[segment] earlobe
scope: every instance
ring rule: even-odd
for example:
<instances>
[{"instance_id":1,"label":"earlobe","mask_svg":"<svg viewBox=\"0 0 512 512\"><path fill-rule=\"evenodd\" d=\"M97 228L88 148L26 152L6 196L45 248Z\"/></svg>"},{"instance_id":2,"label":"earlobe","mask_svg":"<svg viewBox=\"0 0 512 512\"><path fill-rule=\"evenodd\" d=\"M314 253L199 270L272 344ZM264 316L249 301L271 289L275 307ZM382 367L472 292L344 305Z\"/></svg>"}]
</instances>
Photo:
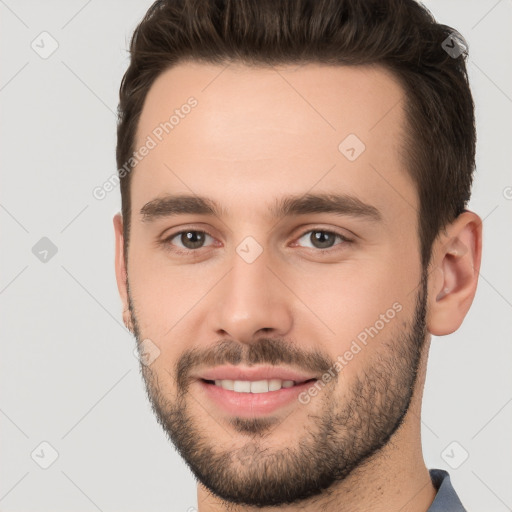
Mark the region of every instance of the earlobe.
<instances>
[{"instance_id":1,"label":"earlobe","mask_svg":"<svg viewBox=\"0 0 512 512\"><path fill-rule=\"evenodd\" d=\"M443 232L434 243L433 252L433 263L435 270L431 275L429 290L429 311L427 319L427 328L430 333L437 336L450 334L459 328L471 305L476 291L481 260L482 240L482 220L473 212L465 211L452 223Z\"/></svg>"}]
</instances>

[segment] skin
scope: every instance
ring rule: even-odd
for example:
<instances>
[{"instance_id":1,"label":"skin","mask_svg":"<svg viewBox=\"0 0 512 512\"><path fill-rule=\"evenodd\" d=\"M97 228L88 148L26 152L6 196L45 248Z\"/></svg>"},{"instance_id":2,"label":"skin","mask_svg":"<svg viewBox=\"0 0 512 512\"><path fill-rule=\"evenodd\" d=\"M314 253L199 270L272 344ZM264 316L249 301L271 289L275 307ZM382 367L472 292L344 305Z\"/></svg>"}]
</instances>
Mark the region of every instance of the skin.
<instances>
[{"instance_id":1,"label":"skin","mask_svg":"<svg viewBox=\"0 0 512 512\"><path fill-rule=\"evenodd\" d=\"M133 170L131 190L132 206L129 254L123 252L122 215L114 216L117 282L124 309L124 321L141 339L151 339L161 352L143 375L172 404L178 399L178 384L173 371L186 350L206 351L225 339L247 351L264 337L285 339L308 354L320 352L332 361L349 349L351 341L397 301L403 308L341 372L335 380L306 406L294 402L272 414L273 427L260 432L260 437L236 429L231 417L207 400L192 380L185 396L188 414L199 432L205 432L216 453L256 446L274 454L286 447L297 449L299 437L314 428L329 406L341 407L350 401L353 382L374 369L377 356L392 355L400 337L412 324L422 274L417 223L418 196L399 149L405 127L403 89L389 72L379 67L284 66L272 68L210 65L186 62L164 72L150 88L138 127L136 147L140 147L155 128L192 95L199 103ZM436 496L421 451L420 416L430 337L449 334L459 327L471 305L476 290L481 254L482 233L481 219L467 210L451 223L436 238L428 271L425 324L427 329L411 401L401 425L384 446L323 493L278 510L343 510L391 510L426 511ZM324 212L274 219L267 214L276 197L324 192L349 193L379 210L381 222ZM226 210L222 217L195 214L177 215L144 222L140 209L152 199L171 193L204 196L214 199ZM183 229L204 230L211 234L194 254L179 255L171 249L184 250L179 236L164 244L158 242ZM308 235L314 229L336 232L354 240L349 244L337 239L333 249L314 248ZM198 483L199 512L228 510L227 503ZM366 150L352 163L337 149L341 141L352 132L366 145ZM240 257L235 248L249 235L264 249L260 256L250 265ZM234 473L245 471L243 460L233 460ZM254 510L245 505L231 510Z\"/></svg>"}]
</instances>

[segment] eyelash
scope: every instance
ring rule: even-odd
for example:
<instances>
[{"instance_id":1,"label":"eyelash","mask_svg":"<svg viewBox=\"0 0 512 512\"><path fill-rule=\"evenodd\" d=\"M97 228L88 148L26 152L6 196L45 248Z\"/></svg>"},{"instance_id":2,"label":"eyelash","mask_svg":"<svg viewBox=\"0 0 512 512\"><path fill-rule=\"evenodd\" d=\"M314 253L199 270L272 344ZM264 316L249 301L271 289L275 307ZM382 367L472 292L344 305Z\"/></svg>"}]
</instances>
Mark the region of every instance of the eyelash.
<instances>
[{"instance_id":1,"label":"eyelash","mask_svg":"<svg viewBox=\"0 0 512 512\"><path fill-rule=\"evenodd\" d=\"M193 253L197 253L200 249L204 249L204 247L200 247L196 249L171 249L171 240L184 233L199 233L207 235L214 238L211 234L203 230L185 229L172 234L167 237L160 242L167 249L178 255L189 255ZM336 245L341 246L352 243L354 241L335 231L318 228L313 228L302 233L296 240L299 240L309 233L316 232L333 235L339 238L343 243ZM326 249L311 248L319 253L328 253L339 250L334 246Z\"/></svg>"}]
</instances>

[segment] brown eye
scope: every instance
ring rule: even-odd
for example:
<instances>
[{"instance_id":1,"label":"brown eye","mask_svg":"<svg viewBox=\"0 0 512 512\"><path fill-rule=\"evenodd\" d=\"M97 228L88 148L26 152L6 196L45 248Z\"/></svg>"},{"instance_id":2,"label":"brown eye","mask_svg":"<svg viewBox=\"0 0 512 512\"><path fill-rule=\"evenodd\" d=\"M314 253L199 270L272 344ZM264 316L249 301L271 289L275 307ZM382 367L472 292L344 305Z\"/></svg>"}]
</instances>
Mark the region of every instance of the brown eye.
<instances>
[{"instance_id":1,"label":"brown eye","mask_svg":"<svg viewBox=\"0 0 512 512\"><path fill-rule=\"evenodd\" d=\"M197 231L189 231L185 232L182 232L180 236L180 240L184 247L188 249L196 249L202 246L204 242L205 238L205 233Z\"/></svg>"},{"instance_id":2,"label":"brown eye","mask_svg":"<svg viewBox=\"0 0 512 512\"><path fill-rule=\"evenodd\" d=\"M209 234L203 231L195 230L185 230L174 234L173 234L166 238L164 243L169 246L176 246L176 252L184 252L193 251L203 247L207 237L212 238ZM185 249L182 251L178 250L180 249ZM174 243L173 240L177 240Z\"/></svg>"},{"instance_id":3,"label":"brown eye","mask_svg":"<svg viewBox=\"0 0 512 512\"><path fill-rule=\"evenodd\" d=\"M299 241L304 239L306 243L312 244L309 247L315 249L328 249L336 245L342 245L346 242L351 242L347 238L340 234L327 230L317 229L308 231L301 236L298 240ZM342 243L336 244L335 245L336 239L340 239ZM308 247L306 244L305 247Z\"/></svg>"}]
</instances>

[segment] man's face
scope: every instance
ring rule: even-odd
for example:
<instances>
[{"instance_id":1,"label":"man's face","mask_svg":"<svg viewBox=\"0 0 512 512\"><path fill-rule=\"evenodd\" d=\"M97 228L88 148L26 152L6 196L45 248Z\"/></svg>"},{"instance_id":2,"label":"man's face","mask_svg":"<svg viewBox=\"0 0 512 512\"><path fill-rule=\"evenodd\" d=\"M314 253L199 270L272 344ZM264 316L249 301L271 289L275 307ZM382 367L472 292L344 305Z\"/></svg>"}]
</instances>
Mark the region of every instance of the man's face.
<instances>
[{"instance_id":1,"label":"man's face","mask_svg":"<svg viewBox=\"0 0 512 512\"><path fill-rule=\"evenodd\" d=\"M400 152L405 128L402 89L388 73L378 68L332 67L311 65L270 69L183 63L162 74L150 89L140 119L135 146L140 149L151 137L156 143L133 172L131 188L132 209L128 263L130 309L137 339L153 362L141 365L149 396L158 419L200 481L223 499L258 505L281 504L314 495L342 478L388 442L408 410L424 336L425 296L417 230L418 197ZM206 198L217 205L218 215L197 209L196 198ZM168 134L156 128L176 113ZM190 196L179 205L164 200L170 196ZM326 197L343 196L344 200L325 202Z\"/></svg>"}]
</instances>

